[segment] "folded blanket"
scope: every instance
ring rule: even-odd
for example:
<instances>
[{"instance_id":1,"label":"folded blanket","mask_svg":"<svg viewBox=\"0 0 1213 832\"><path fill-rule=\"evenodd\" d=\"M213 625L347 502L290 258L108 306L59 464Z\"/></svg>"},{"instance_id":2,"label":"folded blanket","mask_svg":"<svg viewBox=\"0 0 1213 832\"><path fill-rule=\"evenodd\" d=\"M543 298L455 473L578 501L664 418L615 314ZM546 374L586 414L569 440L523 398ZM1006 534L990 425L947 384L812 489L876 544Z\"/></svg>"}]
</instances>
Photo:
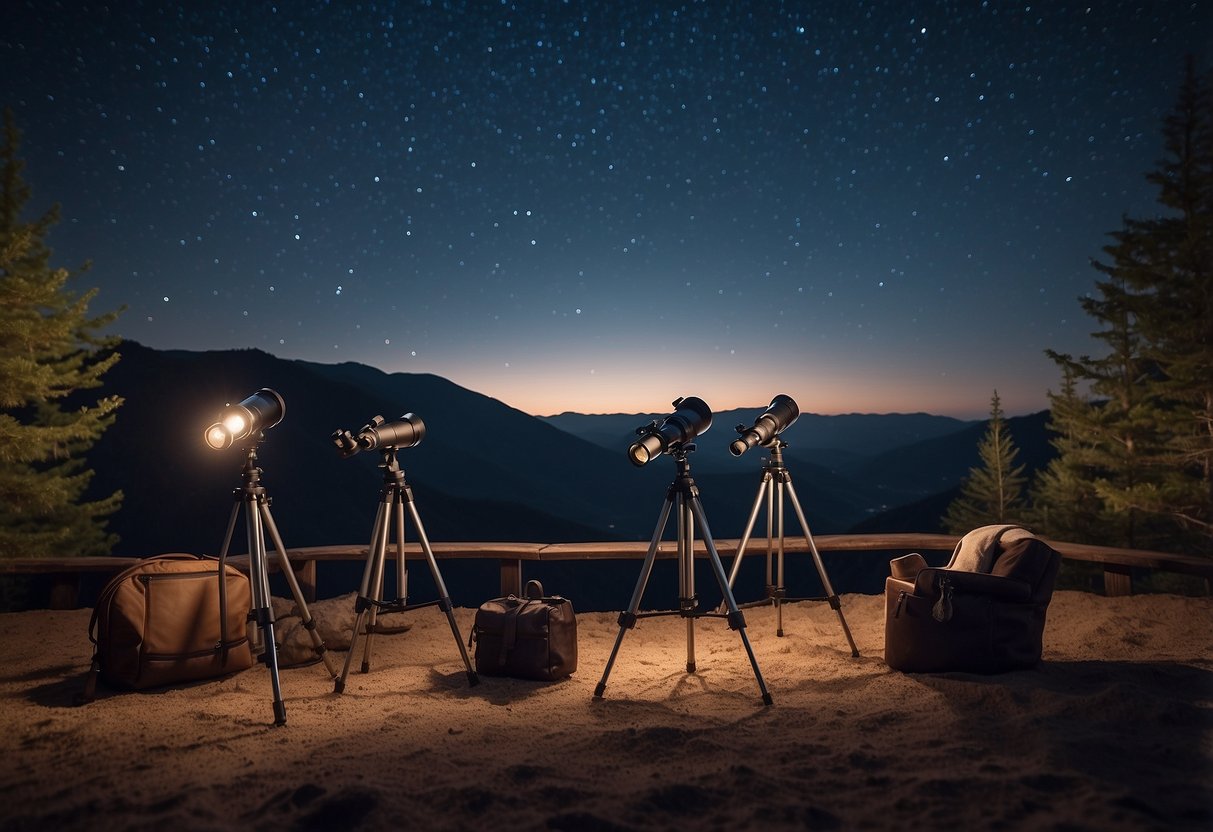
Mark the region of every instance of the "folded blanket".
<instances>
[{"instance_id":1,"label":"folded blanket","mask_svg":"<svg viewBox=\"0 0 1213 832\"><path fill-rule=\"evenodd\" d=\"M947 568L988 574L1001 550L999 546L1023 539L1028 539L1036 537L1028 530L1015 524L997 524L980 527L964 535L957 545Z\"/></svg>"}]
</instances>

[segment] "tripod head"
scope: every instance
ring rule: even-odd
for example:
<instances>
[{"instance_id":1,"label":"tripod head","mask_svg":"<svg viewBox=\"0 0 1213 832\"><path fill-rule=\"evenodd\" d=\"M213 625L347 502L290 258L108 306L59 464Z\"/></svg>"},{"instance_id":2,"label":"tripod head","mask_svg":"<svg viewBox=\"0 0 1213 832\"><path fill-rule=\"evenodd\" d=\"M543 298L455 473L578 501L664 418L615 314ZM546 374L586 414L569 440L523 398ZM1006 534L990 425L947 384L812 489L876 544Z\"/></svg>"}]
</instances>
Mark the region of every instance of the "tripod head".
<instances>
[{"instance_id":1,"label":"tripod head","mask_svg":"<svg viewBox=\"0 0 1213 832\"><path fill-rule=\"evenodd\" d=\"M770 452L770 457L763 461L763 468L769 470L777 472L786 471L786 467L783 456L783 450L787 448L788 444L777 435L762 445Z\"/></svg>"},{"instance_id":2,"label":"tripod head","mask_svg":"<svg viewBox=\"0 0 1213 832\"><path fill-rule=\"evenodd\" d=\"M264 439L264 433L260 431L247 438L251 440L244 449L245 455L245 460L241 470L241 486L234 490L234 495L237 500L254 497L265 494L265 489L261 482L262 469L257 466L257 450L260 444Z\"/></svg>"},{"instance_id":3,"label":"tripod head","mask_svg":"<svg viewBox=\"0 0 1213 832\"><path fill-rule=\"evenodd\" d=\"M379 447L381 458L378 467L382 469L385 488L404 483L404 473L398 459L398 448L394 445L388 445Z\"/></svg>"}]
</instances>

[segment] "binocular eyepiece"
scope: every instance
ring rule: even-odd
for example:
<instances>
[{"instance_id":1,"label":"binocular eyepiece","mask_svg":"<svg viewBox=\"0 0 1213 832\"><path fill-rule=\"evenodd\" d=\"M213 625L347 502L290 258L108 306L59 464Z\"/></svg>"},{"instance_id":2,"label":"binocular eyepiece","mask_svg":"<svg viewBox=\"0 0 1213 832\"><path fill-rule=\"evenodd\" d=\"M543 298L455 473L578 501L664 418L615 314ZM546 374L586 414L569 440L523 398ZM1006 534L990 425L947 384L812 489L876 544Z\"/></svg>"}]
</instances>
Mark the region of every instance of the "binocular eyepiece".
<instances>
[{"instance_id":1,"label":"binocular eyepiece","mask_svg":"<svg viewBox=\"0 0 1213 832\"><path fill-rule=\"evenodd\" d=\"M348 458L364 450L374 450L380 448L407 448L417 446L425 436L425 426L420 417L411 413L406 413L397 420L385 422L384 417L378 415L354 434L347 430L338 430L333 433L331 438L342 458Z\"/></svg>"},{"instance_id":2,"label":"binocular eyepiece","mask_svg":"<svg viewBox=\"0 0 1213 832\"><path fill-rule=\"evenodd\" d=\"M753 426L738 425L735 429L740 434L740 438L731 443L729 449L732 455L739 456L749 449L757 445L765 446L796 421L800 414L797 404L791 397L781 394L775 397L765 411L757 417Z\"/></svg>"},{"instance_id":3,"label":"binocular eyepiece","mask_svg":"<svg viewBox=\"0 0 1213 832\"><path fill-rule=\"evenodd\" d=\"M674 400L675 411L661 420L637 428L636 433L642 437L628 447L628 457L632 464L639 467L665 452L685 446L710 428L712 420L711 408L699 397L687 397Z\"/></svg>"}]
</instances>

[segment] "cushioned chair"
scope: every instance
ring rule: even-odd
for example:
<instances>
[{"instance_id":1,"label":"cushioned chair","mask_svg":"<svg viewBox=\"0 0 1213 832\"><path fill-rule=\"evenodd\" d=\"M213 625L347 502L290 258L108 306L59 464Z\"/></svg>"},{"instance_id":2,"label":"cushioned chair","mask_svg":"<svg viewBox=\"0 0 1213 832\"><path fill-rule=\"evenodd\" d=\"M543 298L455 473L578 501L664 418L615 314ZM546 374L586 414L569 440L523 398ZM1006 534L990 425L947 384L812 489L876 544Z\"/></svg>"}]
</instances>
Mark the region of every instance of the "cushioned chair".
<instances>
[{"instance_id":1,"label":"cushioned chair","mask_svg":"<svg viewBox=\"0 0 1213 832\"><path fill-rule=\"evenodd\" d=\"M911 554L891 561L891 575L886 581L885 661L891 668L908 672L965 671L991 673L1035 666L1040 660L1046 613L1060 564L1060 554L1027 530L1013 525L996 525L978 528L962 538L945 568L929 568L920 554Z\"/></svg>"}]
</instances>

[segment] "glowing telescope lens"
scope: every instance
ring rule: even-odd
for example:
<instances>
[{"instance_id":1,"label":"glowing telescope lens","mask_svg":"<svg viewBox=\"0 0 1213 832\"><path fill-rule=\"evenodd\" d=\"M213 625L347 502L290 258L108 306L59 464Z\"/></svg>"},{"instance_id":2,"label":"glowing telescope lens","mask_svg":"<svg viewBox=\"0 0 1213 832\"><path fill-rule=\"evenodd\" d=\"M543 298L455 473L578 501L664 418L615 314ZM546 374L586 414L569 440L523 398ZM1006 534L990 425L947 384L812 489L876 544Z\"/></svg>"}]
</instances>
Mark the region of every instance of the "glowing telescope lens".
<instances>
[{"instance_id":1,"label":"glowing telescope lens","mask_svg":"<svg viewBox=\"0 0 1213 832\"><path fill-rule=\"evenodd\" d=\"M285 402L277 392L267 388L263 388L237 405L230 405L224 409L219 422L211 425L203 434L208 445L218 451L229 447L237 441L272 428L282 420L285 412Z\"/></svg>"},{"instance_id":2,"label":"glowing telescope lens","mask_svg":"<svg viewBox=\"0 0 1213 832\"><path fill-rule=\"evenodd\" d=\"M216 450L221 450L231 446L233 442L231 434L225 429L223 425L217 424L207 429L205 436L206 441L209 446Z\"/></svg>"}]
</instances>

